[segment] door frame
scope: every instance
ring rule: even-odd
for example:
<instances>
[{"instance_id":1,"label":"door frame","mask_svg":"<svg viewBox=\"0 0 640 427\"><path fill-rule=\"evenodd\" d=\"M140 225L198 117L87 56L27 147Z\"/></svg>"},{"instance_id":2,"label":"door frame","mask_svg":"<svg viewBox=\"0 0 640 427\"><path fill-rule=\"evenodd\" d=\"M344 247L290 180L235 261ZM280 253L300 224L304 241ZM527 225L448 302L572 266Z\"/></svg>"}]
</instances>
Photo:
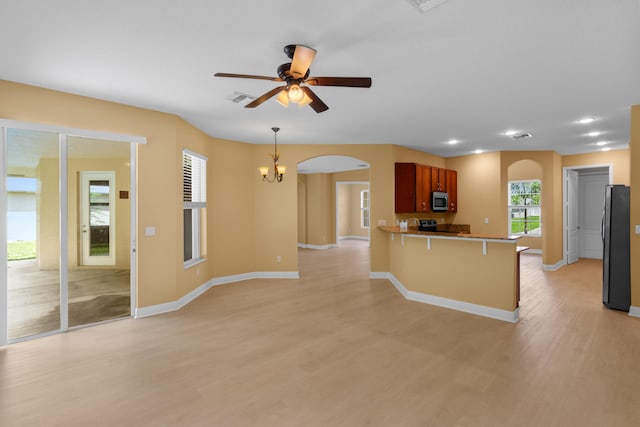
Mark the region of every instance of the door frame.
<instances>
[{"instance_id":1,"label":"door frame","mask_svg":"<svg viewBox=\"0 0 640 427\"><path fill-rule=\"evenodd\" d=\"M0 152L2 156L0 163L0 346L8 345L8 309L6 297L8 293L7 260L7 224L6 220L7 200L6 178L7 174L7 128L57 133L59 137L60 163L60 187L61 197L64 202L60 204L60 217L61 251L60 255L61 329L53 331L12 340L11 343L23 341L63 332L68 330L68 263L67 202L68 198L67 179L67 138L70 136L129 143L130 208L130 312L133 317L137 304L136 296L137 282L137 255L136 251L137 221L137 190L136 185L137 179L137 144L146 144L146 137L43 124L32 122L26 122L4 119L0 118Z\"/></svg>"},{"instance_id":2,"label":"door frame","mask_svg":"<svg viewBox=\"0 0 640 427\"><path fill-rule=\"evenodd\" d=\"M613 184L613 166L612 162L607 164L599 164L576 166L563 167L563 192L562 196L563 206L563 261L565 265L568 265L569 256L568 241L567 235L568 231L568 194L567 196L568 175L570 170L574 170L578 172L593 169L599 169L608 168L609 184ZM579 196L575 197L575 203L578 204Z\"/></svg>"}]
</instances>

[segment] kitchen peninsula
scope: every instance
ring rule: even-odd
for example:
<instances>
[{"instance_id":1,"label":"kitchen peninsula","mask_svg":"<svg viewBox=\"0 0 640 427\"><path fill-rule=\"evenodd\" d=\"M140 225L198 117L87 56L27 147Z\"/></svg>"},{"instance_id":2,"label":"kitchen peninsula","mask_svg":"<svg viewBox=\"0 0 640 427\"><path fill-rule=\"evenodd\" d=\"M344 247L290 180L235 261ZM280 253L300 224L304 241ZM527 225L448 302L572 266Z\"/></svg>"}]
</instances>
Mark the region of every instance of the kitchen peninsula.
<instances>
[{"instance_id":1,"label":"kitchen peninsula","mask_svg":"<svg viewBox=\"0 0 640 427\"><path fill-rule=\"evenodd\" d=\"M396 288L408 299L515 323L518 319L519 280L518 255L520 249L517 245L518 237L508 236L498 236L453 232L437 232L419 231L411 226L407 231L401 231L400 227L377 226L379 230L389 233L390 243L390 271L389 278Z\"/></svg>"}]
</instances>

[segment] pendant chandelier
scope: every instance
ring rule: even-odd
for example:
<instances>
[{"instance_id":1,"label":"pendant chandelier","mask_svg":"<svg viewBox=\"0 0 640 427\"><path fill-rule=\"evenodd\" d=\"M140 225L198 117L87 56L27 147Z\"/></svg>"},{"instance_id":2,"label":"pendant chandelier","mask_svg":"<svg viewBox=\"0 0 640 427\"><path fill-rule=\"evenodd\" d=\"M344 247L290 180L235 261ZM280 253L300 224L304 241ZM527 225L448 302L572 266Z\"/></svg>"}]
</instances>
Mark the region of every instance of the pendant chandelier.
<instances>
[{"instance_id":1,"label":"pendant chandelier","mask_svg":"<svg viewBox=\"0 0 640 427\"><path fill-rule=\"evenodd\" d=\"M263 181L270 182L281 182L286 171L286 167L278 164L279 159L279 155L277 147L277 132L281 129L277 127L272 127L272 131L274 132L274 154L268 154L272 157L274 165L273 166L273 171L272 178L268 178L269 172L269 167L260 167L259 169L262 176Z\"/></svg>"}]
</instances>

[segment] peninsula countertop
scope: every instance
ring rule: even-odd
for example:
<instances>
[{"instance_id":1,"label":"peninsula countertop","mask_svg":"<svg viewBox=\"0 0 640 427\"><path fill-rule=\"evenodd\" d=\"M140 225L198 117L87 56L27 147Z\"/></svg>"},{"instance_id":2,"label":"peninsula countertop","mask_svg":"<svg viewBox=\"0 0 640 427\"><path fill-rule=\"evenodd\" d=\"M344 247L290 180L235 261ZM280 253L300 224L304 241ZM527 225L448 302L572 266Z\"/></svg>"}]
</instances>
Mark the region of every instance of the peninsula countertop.
<instances>
[{"instance_id":1,"label":"peninsula countertop","mask_svg":"<svg viewBox=\"0 0 640 427\"><path fill-rule=\"evenodd\" d=\"M472 233L467 233L451 231L419 231L416 226L412 226L408 227L407 231L401 231L399 226L377 226L377 229L391 233L409 235L429 236L438 237L445 237L449 238L454 237L468 239L497 240L514 241L518 240L521 236L505 235L495 235Z\"/></svg>"}]
</instances>

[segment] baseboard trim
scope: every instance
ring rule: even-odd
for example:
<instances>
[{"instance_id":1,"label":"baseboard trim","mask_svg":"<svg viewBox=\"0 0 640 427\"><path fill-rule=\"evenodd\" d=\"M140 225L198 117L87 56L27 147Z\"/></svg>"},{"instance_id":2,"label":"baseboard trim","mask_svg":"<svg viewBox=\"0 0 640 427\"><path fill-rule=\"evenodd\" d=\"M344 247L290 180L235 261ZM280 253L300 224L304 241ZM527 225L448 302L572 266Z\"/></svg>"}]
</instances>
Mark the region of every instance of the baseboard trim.
<instances>
[{"instance_id":1,"label":"baseboard trim","mask_svg":"<svg viewBox=\"0 0 640 427\"><path fill-rule=\"evenodd\" d=\"M227 284L256 279L299 279L299 274L296 270L289 272L257 272L226 276L212 279L175 301L151 306L136 308L134 318L140 318L147 317L179 310L206 292L212 287Z\"/></svg>"},{"instance_id":2,"label":"baseboard trim","mask_svg":"<svg viewBox=\"0 0 640 427\"><path fill-rule=\"evenodd\" d=\"M317 245L298 243L298 248L307 249L315 249L322 250L326 249L337 248L338 246L337 244Z\"/></svg>"},{"instance_id":3,"label":"baseboard trim","mask_svg":"<svg viewBox=\"0 0 640 427\"><path fill-rule=\"evenodd\" d=\"M640 318L640 307L634 306L630 306L629 315L629 316L636 317Z\"/></svg>"},{"instance_id":4,"label":"baseboard trim","mask_svg":"<svg viewBox=\"0 0 640 427\"><path fill-rule=\"evenodd\" d=\"M565 265L565 264L564 260L561 260L556 263L557 264L549 265L544 264L541 268L545 271L556 271L560 268Z\"/></svg>"},{"instance_id":5,"label":"baseboard trim","mask_svg":"<svg viewBox=\"0 0 640 427\"><path fill-rule=\"evenodd\" d=\"M385 279L390 280L390 273L386 272L370 272L369 275L369 279Z\"/></svg>"},{"instance_id":6,"label":"baseboard trim","mask_svg":"<svg viewBox=\"0 0 640 427\"><path fill-rule=\"evenodd\" d=\"M363 240L368 241L369 239L369 237L365 236L339 236L338 240L353 239L359 240Z\"/></svg>"},{"instance_id":7,"label":"baseboard trim","mask_svg":"<svg viewBox=\"0 0 640 427\"><path fill-rule=\"evenodd\" d=\"M525 251L526 254L531 254L542 255L543 253L544 252L540 249L532 249L530 248Z\"/></svg>"},{"instance_id":8,"label":"baseboard trim","mask_svg":"<svg viewBox=\"0 0 640 427\"><path fill-rule=\"evenodd\" d=\"M446 308L481 316L512 323L518 322L519 318L519 307L512 312L505 310L441 297L431 295L408 290L392 273L386 273L386 277L403 296L409 300Z\"/></svg>"}]
</instances>

